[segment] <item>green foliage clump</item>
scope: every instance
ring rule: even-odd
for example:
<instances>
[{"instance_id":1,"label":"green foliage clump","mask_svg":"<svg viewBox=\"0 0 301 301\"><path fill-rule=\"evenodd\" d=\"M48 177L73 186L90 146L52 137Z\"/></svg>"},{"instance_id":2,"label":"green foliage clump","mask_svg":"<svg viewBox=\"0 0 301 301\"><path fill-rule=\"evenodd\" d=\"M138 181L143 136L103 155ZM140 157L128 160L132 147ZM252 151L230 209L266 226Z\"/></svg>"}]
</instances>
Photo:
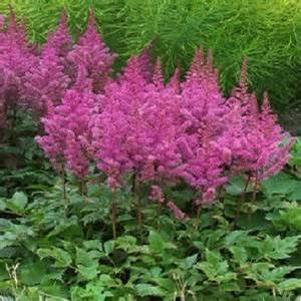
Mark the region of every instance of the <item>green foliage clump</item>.
<instances>
[{"instance_id":1,"label":"green foliage clump","mask_svg":"<svg viewBox=\"0 0 301 301\"><path fill-rule=\"evenodd\" d=\"M9 1L20 19L25 19L31 39L38 42L44 41L48 30L54 28L56 24L62 9L65 8L70 18L69 25L74 38L84 29L89 9L94 8L97 20L106 42L113 51L119 53L121 64L132 54L137 52L150 43L154 42L154 52L161 57L164 64L167 77L179 63L184 69L190 61L196 46L202 45L207 48L213 48L216 64L220 71L221 85L227 93L237 79L242 59L248 56L249 64L249 79L251 86L256 92L261 93L266 90L271 94L272 103L279 109L289 108L297 104L300 99L301 15L301 2L294 0L256 0L252 1L244 0L231 1L227 0L206 0L202 1L190 0L153 0L149 1L135 0L75 0L29 1L17 0L10 1L2 0L0 6L0 11L7 11L7 5Z\"/></svg>"},{"instance_id":2,"label":"green foliage clump","mask_svg":"<svg viewBox=\"0 0 301 301\"><path fill-rule=\"evenodd\" d=\"M158 204L149 203L146 196L141 190L143 225L137 225L131 191L126 189L112 193L100 180L99 176L90 179L85 194L79 191L72 178L68 177L67 186L62 186L60 180L50 189L25 193L18 191L10 198L0 198L0 295L15 296L18 301L54 300L67 301L117 300L121 301L150 300L258 301L293 300L301 293L301 237L300 200L301 202L300 178L289 170L262 183L261 189L256 200L252 199L252 188L245 190L245 184L242 178L233 178L222 195L222 201L202 210L197 218L190 211L188 220L178 221L164 208L158 209ZM172 187L165 193L182 208L186 207L193 195L185 187ZM117 239L112 239L110 204L113 197L117 201L118 213ZM237 206L244 192L244 201L237 212ZM292 171L298 158L296 154L291 162Z\"/></svg>"}]
</instances>

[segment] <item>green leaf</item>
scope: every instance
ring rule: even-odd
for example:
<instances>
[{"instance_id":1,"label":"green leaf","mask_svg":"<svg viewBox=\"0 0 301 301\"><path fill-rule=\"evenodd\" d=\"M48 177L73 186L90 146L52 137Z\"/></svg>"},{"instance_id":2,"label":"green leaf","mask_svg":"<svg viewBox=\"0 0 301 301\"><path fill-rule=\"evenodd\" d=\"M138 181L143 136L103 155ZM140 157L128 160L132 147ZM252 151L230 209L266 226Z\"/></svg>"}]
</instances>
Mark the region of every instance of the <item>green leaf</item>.
<instances>
[{"instance_id":1,"label":"green leaf","mask_svg":"<svg viewBox=\"0 0 301 301\"><path fill-rule=\"evenodd\" d=\"M81 276L86 280L92 280L96 278L99 272L98 269L98 265L99 264L95 263L92 265L86 266L80 265L78 266L78 270Z\"/></svg>"},{"instance_id":2,"label":"green leaf","mask_svg":"<svg viewBox=\"0 0 301 301\"><path fill-rule=\"evenodd\" d=\"M227 261L222 259L221 255L216 251L211 251L207 249L206 250L206 261L198 262L197 267L203 271L210 281L213 281L219 283L225 282L232 281L236 278L236 274L228 271L229 267L228 263Z\"/></svg>"},{"instance_id":3,"label":"green leaf","mask_svg":"<svg viewBox=\"0 0 301 301\"><path fill-rule=\"evenodd\" d=\"M46 273L46 269L45 265L41 262L34 262L36 263L31 262L33 263L28 263L20 266L20 279L22 283L26 285L31 286L41 283L43 279L43 277Z\"/></svg>"},{"instance_id":4,"label":"green leaf","mask_svg":"<svg viewBox=\"0 0 301 301\"><path fill-rule=\"evenodd\" d=\"M269 196L276 195L281 195L285 196L291 194L294 190L295 189L300 186L300 183L292 177L288 175L283 173L279 173L279 174L272 177L262 183L263 192L269 197Z\"/></svg>"},{"instance_id":5,"label":"green leaf","mask_svg":"<svg viewBox=\"0 0 301 301\"><path fill-rule=\"evenodd\" d=\"M135 237L127 235L125 235L117 238L115 242L116 242L116 247L125 251L129 253L136 250L137 239Z\"/></svg>"},{"instance_id":6,"label":"green leaf","mask_svg":"<svg viewBox=\"0 0 301 301\"><path fill-rule=\"evenodd\" d=\"M24 211L24 209L28 202L28 199L25 193L21 192L16 192L10 200L8 200L7 204L7 208L13 211L13 212L17 212L19 213Z\"/></svg>"},{"instance_id":7,"label":"green leaf","mask_svg":"<svg viewBox=\"0 0 301 301\"><path fill-rule=\"evenodd\" d=\"M164 251L165 246L165 242L163 238L158 232L151 230L149 234L148 241L149 239L150 249L153 251L157 253L160 253Z\"/></svg>"},{"instance_id":8,"label":"green leaf","mask_svg":"<svg viewBox=\"0 0 301 301\"><path fill-rule=\"evenodd\" d=\"M114 249L115 242L112 240L105 242L104 245L104 250L107 256L112 253L112 252Z\"/></svg>"},{"instance_id":9,"label":"green leaf","mask_svg":"<svg viewBox=\"0 0 301 301\"><path fill-rule=\"evenodd\" d=\"M296 183L296 185L292 191L288 196L288 200L295 201L301 201L301 185L300 181L298 186Z\"/></svg>"},{"instance_id":10,"label":"green leaf","mask_svg":"<svg viewBox=\"0 0 301 301\"><path fill-rule=\"evenodd\" d=\"M154 286L150 284L138 284L135 286L138 296L142 297L151 296L163 297L164 295L164 290L156 286Z\"/></svg>"},{"instance_id":11,"label":"green leaf","mask_svg":"<svg viewBox=\"0 0 301 301\"><path fill-rule=\"evenodd\" d=\"M243 246L233 246L229 248L229 249L233 256L235 261L240 265L244 264L248 259L248 254L246 250Z\"/></svg>"},{"instance_id":12,"label":"green leaf","mask_svg":"<svg viewBox=\"0 0 301 301\"><path fill-rule=\"evenodd\" d=\"M84 247L89 250L94 249L96 250L103 251L102 245L100 241L98 240L88 240L83 242Z\"/></svg>"},{"instance_id":13,"label":"green leaf","mask_svg":"<svg viewBox=\"0 0 301 301\"><path fill-rule=\"evenodd\" d=\"M52 247L51 249L44 248L38 249L37 253L41 259L43 259L49 257L55 259L55 263L54 266L57 267L61 268L65 268L70 266L72 262L72 259L69 253L62 249L56 247Z\"/></svg>"},{"instance_id":14,"label":"green leaf","mask_svg":"<svg viewBox=\"0 0 301 301\"><path fill-rule=\"evenodd\" d=\"M99 271L98 270L98 265L99 267L98 261L99 255L100 253L93 251L88 252L83 249L79 248L76 248L76 263L79 272L82 277L87 280L91 280L97 277ZM95 257L96 254L96 259Z\"/></svg>"},{"instance_id":15,"label":"green leaf","mask_svg":"<svg viewBox=\"0 0 301 301\"><path fill-rule=\"evenodd\" d=\"M281 259L289 258L291 253L293 253L296 249L298 245L300 238L300 236L285 237L286 238L281 239L280 236L273 237L267 236L265 240L260 245L259 251L261 256L266 257L264 258Z\"/></svg>"},{"instance_id":16,"label":"green leaf","mask_svg":"<svg viewBox=\"0 0 301 301\"><path fill-rule=\"evenodd\" d=\"M5 199L0 198L0 211L2 211L6 209L6 202L4 201Z\"/></svg>"},{"instance_id":17,"label":"green leaf","mask_svg":"<svg viewBox=\"0 0 301 301\"><path fill-rule=\"evenodd\" d=\"M282 294L282 292L293 291L293 290L301 288L301 279L292 278L284 281L278 284L277 288Z\"/></svg>"},{"instance_id":18,"label":"green leaf","mask_svg":"<svg viewBox=\"0 0 301 301\"><path fill-rule=\"evenodd\" d=\"M274 225L278 227L288 227L301 231L301 208L299 207L295 207L291 208L288 208L285 212L284 210L279 212L280 213L274 216L270 213L271 220Z\"/></svg>"},{"instance_id":19,"label":"green leaf","mask_svg":"<svg viewBox=\"0 0 301 301\"><path fill-rule=\"evenodd\" d=\"M193 267L196 263L197 262L198 254L194 254L194 255L187 257L184 259L184 267L188 269Z\"/></svg>"},{"instance_id":20,"label":"green leaf","mask_svg":"<svg viewBox=\"0 0 301 301\"><path fill-rule=\"evenodd\" d=\"M244 191L246 185L246 181L243 177L239 176L235 176L231 178L229 183L226 188L227 193L231 194L232 195L237 196L241 195ZM247 188L246 192L250 192L252 190L250 186L251 186L250 184Z\"/></svg>"}]
</instances>

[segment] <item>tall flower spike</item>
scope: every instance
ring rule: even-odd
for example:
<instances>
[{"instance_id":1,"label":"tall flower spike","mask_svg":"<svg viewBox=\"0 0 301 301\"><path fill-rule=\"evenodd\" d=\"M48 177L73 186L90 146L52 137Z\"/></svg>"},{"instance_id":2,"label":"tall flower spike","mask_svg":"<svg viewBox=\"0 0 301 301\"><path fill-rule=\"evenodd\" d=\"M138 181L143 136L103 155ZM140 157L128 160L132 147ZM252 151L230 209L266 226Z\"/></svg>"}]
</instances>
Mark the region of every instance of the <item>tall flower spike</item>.
<instances>
[{"instance_id":1,"label":"tall flower spike","mask_svg":"<svg viewBox=\"0 0 301 301\"><path fill-rule=\"evenodd\" d=\"M4 30L5 19L3 15L0 15L0 32Z\"/></svg>"},{"instance_id":2,"label":"tall flower spike","mask_svg":"<svg viewBox=\"0 0 301 301\"><path fill-rule=\"evenodd\" d=\"M222 147L220 143L227 128L225 122L228 110L224 105L223 97L218 88L218 83L213 70L204 63L203 55L201 51L197 49L187 76L181 86L181 116L182 120L181 125L183 132L178 141L181 152L184 165L182 176L189 184L199 190L201 198L197 203L199 205L202 203L212 201L214 197L214 192L216 188L225 183L227 179L224 173L225 161L229 161L229 156L225 156L226 150Z\"/></svg>"},{"instance_id":3,"label":"tall flower spike","mask_svg":"<svg viewBox=\"0 0 301 301\"><path fill-rule=\"evenodd\" d=\"M48 47L43 49L43 51L40 57L38 65L31 68L29 72L26 73L25 80L25 90L24 95L29 106L36 112L38 116L45 116L50 108L61 103L62 98L68 88L70 83L70 79L64 72L64 67L58 55L57 51L54 48Z\"/></svg>"},{"instance_id":4,"label":"tall flower spike","mask_svg":"<svg viewBox=\"0 0 301 301\"><path fill-rule=\"evenodd\" d=\"M150 82L151 80L152 75L151 68L150 55L150 51L151 45L146 46L143 50L138 56L140 63L140 67L141 73L147 82Z\"/></svg>"},{"instance_id":5,"label":"tall flower spike","mask_svg":"<svg viewBox=\"0 0 301 301\"><path fill-rule=\"evenodd\" d=\"M47 42L44 44L43 49L45 50L49 48L51 48L55 50L57 55L62 59L65 60L66 57L72 46L72 39L69 33L67 19L67 15L65 11L63 11L59 24L54 32L51 32L48 36Z\"/></svg>"},{"instance_id":6,"label":"tall flower spike","mask_svg":"<svg viewBox=\"0 0 301 301\"><path fill-rule=\"evenodd\" d=\"M16 20L16 16L15 13L11 7L10 8L10 13L8 21L7 29L7 33L11 40L18 44L21 47L28 47L27 42L25 30L23 24L18 24Z\"/></svg>"},{"instance_id":7,"label":"tall flower spike","mask_svg":"<svg viewBox=\"0 0 301 301\"><path fill-rule=\"evenodd\" d=\"M167 88L172 89L175 93L179 94L180 92L180 69L177 67L174 72L166 86Z\"/></svg>"},{"instance_id":8,"label":"tall flower spike","mask_svg":"<svg viewBox=\"0 0 301 301\"><path fill-rule=\"evenodd\" d=\"M204 57L203 50L200 46L200 48L196 48L194 56L189 69L186 76L189 77L187 78L192 77L201 78L203 74L204 68Z\"/></svg>"},{"instance_id":9,"label":"tall flower spike","mask_svg":"<svg viewBox=\"0 0 301 301\"><path fill-rule=\"evenodd\" d=\"M9 23L6 29L2 32L0 32L0 68L2 75L2 87L0 88L1 108L14 108L24 104L21 103L24 86L25 75L28 70L37 63L37 59L33 54L27 42L25 33L22 26L17 24L13 10L9 17Z\"/></svg>"},{"instance_id":10,"label":"tall flower spike","mask_svg":"<svg viewBox=\"0 0 301 301\"><path fill-rule=\"evenodd\" d=\"M63 99L62 104L54 108L53 112L42 119L45 129L45 136L35 138L48 157L55 168L56 168L63 164L73 172L78 177L82 179L87 175L91 153L90 123L96 103L98 102L98 98L95 94L88 92L81 92L73 90L68 90Z\"/></svg>"},{"instance_id":11,"label":"tall flower spike","mask_svg":"<svg viewBox=\"0 0 301 301\"><path fill-rule=\"evenodd\" d=\"M93 84L93 91L97 93L103 90L104 86L108 80L112 65L116 57L116 54L111 54L109 50L105 45L97 31L96 25L92 11L91 11L89 16L87 28L85 32L79 39L77 43L69 53L68 56L69 61L73 63L77 68L81 66L86 69L86 73L88 78L92 80Z\"/></svg>"},{"instance_id":12,"label":"tall flower spike","mask_svg":"<svg viewBox=\"0 0 301 301\"><path fill-rule=\"evenodd\" d=\"M246 117L245 119L247 123L252 123L257 121L253 119L255 118L256 120L256 116L258 112L258 108L257 99L255 93L249 93L248 91L247 78L247 60L246 57L243 61L241 71L241 75L239 83L239 85L234 88L231 93L231 95L227 102L228 106L233 108L237 105L242 108L241 109L241 115Z\"/></svg>"},{"instance_id":13,"label":"tall flower spike","mask_svg":"<svg viewBox=\"0 0 301 301\"><path fill-rule=\"evenodd\" d=\"M153 78L153 80L152 80L155 86L160 90L164 88L164 78L163 78L161 62L160 58L158 57L156 61L156 63L154 67Z\"/></svg>"}]
</instances>

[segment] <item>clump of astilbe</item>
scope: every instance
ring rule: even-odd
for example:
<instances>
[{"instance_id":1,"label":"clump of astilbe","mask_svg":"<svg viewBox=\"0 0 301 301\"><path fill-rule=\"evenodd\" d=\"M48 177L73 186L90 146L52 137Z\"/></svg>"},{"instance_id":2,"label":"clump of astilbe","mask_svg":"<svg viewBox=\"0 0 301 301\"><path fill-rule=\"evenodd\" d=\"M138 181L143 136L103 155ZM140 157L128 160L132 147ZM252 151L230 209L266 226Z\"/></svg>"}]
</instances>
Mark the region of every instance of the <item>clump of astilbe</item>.
<instances>
[{"instance_id":1,"label":"clump of astilbe","mask_svg":"<svg viewBox=\"0 0 301 301\"><path fill-rule=\"evenodd\" d=\"M242 69L242 73L239 86L234 89L227 103L231 110L230 116L233 116L229 122L232 126L228 132L228 138L224 141L231 150L232 158L232 163L231 167L233 172L243 172L248 175L248 182L253 182L255 187L263 180L278 172L282 169L289 159L289 151L292 144L293 140L281 127L277 122L277 118L273 113L269 104L267 94L264 95L263 102L259 111L257 99L254 93L249 93L246 81L247 75L247 64L245 60Z\"/></svg>"},{"instance_id":2,"label":"clump of astilbe","mask_svg":"<svg viewBox=\"0 0 301 301\"><path fill-rule=\"evenodd\" d=\"M15 15L11 11L8 24L4 31L0 33L1 37L0 44L0 71L1 75L0 100L0 105L3 111L1 115L7 115L9 111L12 115L11 130L13 131L16 108L21 105L22 94L24 90L25 74L30 68L36 64L37 60L33 54L30 46L27 42L23 27L17 24L15 19Z\"/></svg>"},{"instance_id":3,"label":"clump of astilbe","mask_svg":"<svg viewBox=\"0 0 301 301\"><path fill-rule=\"evenodd\" d=\"M212 65L212 55L209 51L206 62L201 49L197 49L189 71L184 82L181 84L181 103L182 133L178 141L182 156L184 170L182 174L183 178L192 186L200 191L200 195L195 204L199 206L203 203L211 203L214 199L216 189L227 181L225 173L225 165L229 163L230 150L219 144L227 128L225 121L228 111L224 104L224 99L218 88L218 76Z\"/></svg>"},{"instance_id":4,"label":"clump of astilbe","mask_svg":"<svg viewBox=\"0 0 301 301\"><path fill-rule=\"evenodd\" d=\"M43 49L37 65L32 67L26 74L25 79L25 88L24 95L28 104L37 115L38 117L43 116L47 113L48 109L61 103L61 100L69 86L70 82L70 78L64 73L64 67L55 49L50 47L48 47Z\"/></svg>"},{"instance_id":5,"label":"clump of astilbe","mask_svg":"<svg viewBox=\"0 0 301 301\"><path fill-rule=\"evenodd\" d=\"M103 170L108 175L110 183L120 183L124 174L133 172L139 180L152 180L155 178L160 178L173 173L171 170L178 165L179 156L176 152L176 147L175 138L178 130L174 112L180 106L176 103L180 100L174 94L158 91L154 85L148 83L144 75L144 69L139 56L131 58L128 63L120 80L111 84L106 88L105 99L105 106L103 111L99 116L94 128L96 155L99 169Z\"/></svg>"},{"instance_id":6,"label":"clump of astilbe","mask_svg":"<svg viewBox=\"0 0 301 301\"><path fill-rule=\"evenodd\" d=\"M97 30L93 14L94 13L90 12L87 28L84 34L79 38L78 42L74 45L72 50L68 54L68 60L73 63L77 70L79 66L83 66L86 70L88 78L92 80L93 84L93 92L98 93L102 91L104 86L108 80L112 65L117 55L111 53L102 40Z\"/></svg>"},{"instance_id":7,"label":"clump of astilbe","mask_svg":"<svg viewBox=\"0 0 301 301\"><path fill-rule=\"evenodd\" d=\"M130 59L122 75L119 80L108 85L105 90L105 105L102 113L98 116L93 129L95 155L98 168L107 174L109 184L112 190L123 184L123 177L129 174L133 175L134 184L133 189L137 213L138 224L142 221L138 194L139 184L143 182L156 182L160 184L164 180L173 178L180 165L180 155L178 151L176 140L180 128L177 123L175 111L179 108L179 99L173 92L158 90L156 85L148 81L144 56L135 56Z\"/></svg>"},{"instance_id":8,"label":"clump of astilbe","mask_svg":"<svg viewBox=\"0 0 301 301\"><path fill-rule=\"evenodd\" d=\"M37 137L36 140L50 160L53 165L58 171L62 171L65 167L81 180L84 180L88 172L91 150L90 125L90 121L93 114L93 110L96 108L100 98L89 89L90 84L78 83L74 86L84 88L82 89L71 89L66 92L62 100L62 104L54 107L52 111L45 117L41 119L45 130L45 135L41 137ZM84 81L84 78L80 77L78 81Z\"/></svg>"}]
</instances>

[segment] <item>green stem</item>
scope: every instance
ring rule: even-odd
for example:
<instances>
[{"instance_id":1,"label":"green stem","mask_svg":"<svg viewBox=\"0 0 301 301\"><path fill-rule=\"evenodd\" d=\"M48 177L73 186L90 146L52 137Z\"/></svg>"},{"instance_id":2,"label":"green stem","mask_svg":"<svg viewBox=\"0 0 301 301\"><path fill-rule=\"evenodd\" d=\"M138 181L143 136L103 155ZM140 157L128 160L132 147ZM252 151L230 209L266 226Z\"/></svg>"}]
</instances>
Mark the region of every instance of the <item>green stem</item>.
<instances>
[{"instance_id":1,"label":"green stem","mask_svg":"<svg viewBox=\"0 0 301 301\"><path fill-rule=\"evenodd\" d=\"M195 230L197 230L199 226L200 222L201 205L198 205L197 209L196 220L195 224L194 225Z\"/></svg>"},{"instance_id":2,"label":"green stem","mask_svg":"<svg viewBox=\"0 0 301 301\"><path fill-rule=\"evenodd\" d=\"M139 226L140 230L142 226L142 217L141 204L139 194L139 183L136 175L134 175L133 183L133 187L134 201L136 209L136 214L137 222Z\"/></svg>"},{"instance_id":3,"label":"green stem","mask_svg":"<svg viewBox=\"0 0 301 301\"><path fill-rule=\"evenodd\" d=\"M117 207L115 198L115 194L114 192L112 201L111 206L111 215L112 227L113 239L115 240L117 236L116 226L117 222Z\"/></svg>"},{"instance_id":4,"label":"green stem","mask_svg":"<svg viewBox=\"0 0 301 301\"><path fill-rule=\"evenodd\" d=\"M245 201L246 192L250 182L250 177L251 179L250 175L249 175L244 187L243 191L238 201L236 213L236 219L235 217L236 221L237 221L240 216L241 207L242 205Z\"/></svg>"}]
</instances>

